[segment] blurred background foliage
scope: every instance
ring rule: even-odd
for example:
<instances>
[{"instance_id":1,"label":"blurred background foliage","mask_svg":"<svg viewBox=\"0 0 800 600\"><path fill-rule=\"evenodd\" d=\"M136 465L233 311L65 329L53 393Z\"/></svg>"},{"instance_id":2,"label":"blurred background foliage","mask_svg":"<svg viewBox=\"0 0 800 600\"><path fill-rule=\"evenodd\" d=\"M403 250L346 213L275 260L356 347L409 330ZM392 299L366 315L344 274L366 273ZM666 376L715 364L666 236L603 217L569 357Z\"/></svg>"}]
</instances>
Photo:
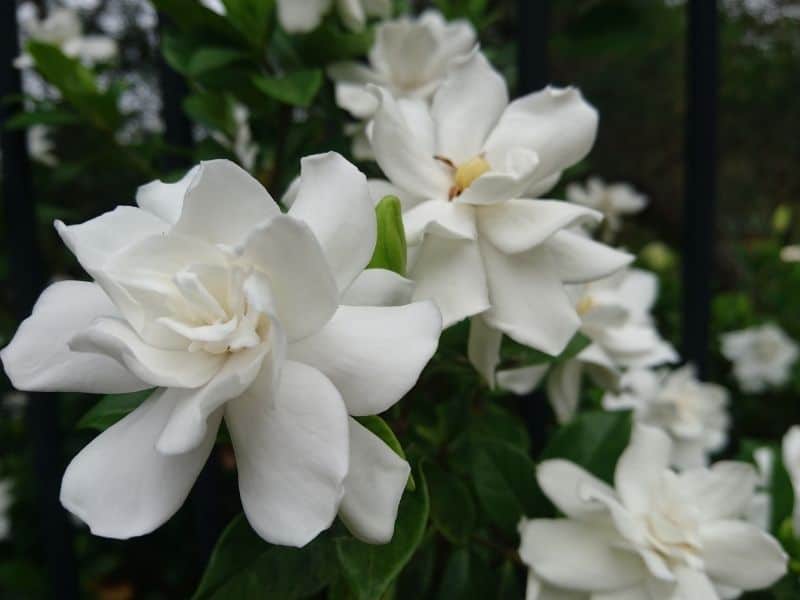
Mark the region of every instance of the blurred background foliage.
<instances>
[{"instance_id":1,"label":"blurred background foliage","mask_svg":"<svg viewBox=\"0 0 800 600\"><path fill-rule=\"evenodd\" d=\"M34 163L34 192L48 273L52 278L84 276L51 227L53 219L77 223L119 204L132 203L137 186L155 178L174 178L199 159L224 156L242 162L235 140L244 105L255 148L249 168L278 199L297 173L301 156L332 149L350 155L345 113L337 108L324 69L331 61L362 57L372 42L371 32L351 33L332 15L312 34L289 36L276 25L271 0L228 2L227 18L185 0L63 0L80 11L85 31L115 38L119 56L107 64L90 68L43 43L27 45L37 70L24 73L25 109L8 126L47 125L56 164ZM738 456L756 441L777 443L789 424L800 422L800 369L785 389L749 397L738 390L718 346L718 334L771 320L800 340L800 265L779 260L782 246L800 240L800 103L794 101L800 85L800 13L796 1L721 0L721 62L718 219L715 240L712 377L732 390L736 428L727 455ZM620 243L639 254L641 264L659 274L663 288L656 312L664 337L679 343L680 258L685 96L685 7L677 0L552 0L550 66L554 83L577 85L601 113L600 132L592 154L568 174L553 196L563 198L563 185L596 173L609 181L629 181L650 197L650 207L623 230ZM522 597L512 562L491 563L479 545L463 545L469 531L487 528L513 546L514 527L485 495L496 483L458 470L474 464L489 465L479 473L511 467L513 476L529 472L528 451L541 448L510 414L529 409L501 393L489 404L476 399L477 380L464 359L466 328L458 325L444 336L439 361L426 370L423 391L393 410L389 420L411 459L424 459L443 447L449 453L441 460L421 463L431 496L430 513L440 537L425 533L420 550L397 582L396 598ZM75 524L82 587L87 596L111 600L189 597L201 575L202 555L189 502L166 526L146 537L124 542L99 539ZM36 489L20 399L5 383L0 430L0 475L15 480L12 540L0 543L0 598L37 598L45 593L43 558L37 536ZM440 0L430 3L397 0L397 12L435 5L449 18L468 18L475 25L486 53L515 89L519 24L514 0ZM194 144L182 147L164 139L159 86L162 60L184 77L188 93L181 108L191 124ZM73 455L95 435L91 428L75 428L95 399L64 394L61 411L65 458ZM10 278L6 243L0 256L0 346L6 343L18 325L13 315L14 282ZM218 483L220 510L226 521L239 512L231 452L222 444L217 453L224 474ZM612 456L624 447L626 420L609 416L606 433L591 432L611 442L596 446ZM562 457L573 440L588 436L580 420L551 441L548 451ZM436 562L435 548L444 539L460 548L443 564ZM45 14L61 2L23 2L21 12ZM516 490L527 503L547 502L535 490ZM588 389L586 403L596 406L599 395ZM373 163L359 165L372 176L378 173ZM454 521L448 513L455 505L463 507ZM509 444L470 442L499 438ZM156 9L167 17L159 27ZM601 472L614 460L601 460ZM554 430L543 423L541 434Z\"/></svg>"}]
</instances>

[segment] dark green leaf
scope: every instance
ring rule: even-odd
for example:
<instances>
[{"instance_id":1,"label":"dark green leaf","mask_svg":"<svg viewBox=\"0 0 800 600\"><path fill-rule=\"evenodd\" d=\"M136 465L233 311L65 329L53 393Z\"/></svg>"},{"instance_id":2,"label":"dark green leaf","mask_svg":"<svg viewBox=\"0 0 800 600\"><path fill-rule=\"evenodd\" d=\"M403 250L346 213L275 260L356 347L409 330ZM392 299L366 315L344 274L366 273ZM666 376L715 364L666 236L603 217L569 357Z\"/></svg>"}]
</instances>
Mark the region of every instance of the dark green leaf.
<instances>
[{"instance_id":1,"label":"dark green leaf","mask_svg":"<svg viewBox=\"0 0 800 600\"><path fill-rule=\"evenodd\" d=\"M323 79L321 70L302 70L289 73L281 77L268 77L257 75L253 77L253 83L257 88L270 97L286 104L302 107L308 107L321 88Z\"/></svg>"},{"instance_id":2,"label":"dark green leaf","mask_svg":"<svg viewBox=\"0 0 800 600\"><path fill-rule=\"evenodd\" d=\"M530 439L526 425L520 417L504 409L495 402L489 402L482 411L474 415L470 427L471 432L475 435L487 437L505 442L519 448L527 454L530 450Z\"/></svg>"},{"instance_id":3,"label":"dark green leaf","mask_svg":"<svg viewBox=\"0 0 800 600\"><path fill-rule=\"evenodd\" d=\"M105 396L78 421L77 428L82 429L96 429L102 431L114 424L134 410L151 394L152 390L129 393Z\"/></svg>"},{"instance_id":4,"label":"dark green leaf","mask_svg":"<svg viewBox=\"0 0 800 600\"><path fill-rule=\"evenodd\" d=\"M404 276L406 272L406 261L407 255L406 240L402 217L402 209L399 199L395 196L386 196L376 205L377 227L377 239L374 252L368 268L380 268L389 270Z\"/></svg>"},{"instance_id":5,"label":"dark green leaf","mask_svg":"<svg viewBox=\"0 0 800 600\"><path fill-rule=\"evenodd\" d=\"M24 129L34 125L42 125L55 126L73 124L80 121L76 114L63 110L53 109L51 110L37 110L18 113L6 122L6 128L11 129Z\"/></svg>"},{"instance_id":6,"label":"dark green leaf","mask_svg":"<svg viewBox=\"0 0 800 600\"><path fill-rule=\"evenodd\" d=\"M195 121L210 128L231 134L235 127L233 120L232 105L231 101L226 95L206 92L189 95L184 101L184 108L187 114Z\"/></svg>"},{"instance_id":7,"label":"dark green leaf","mask_svg":"<svg viewBox=\"0 0 800 600\"><path fill-rule=\"evenodd\" d=\"M312 595L328 585L335 575L335 564L333 544L327 536L323 534L306 546L299 549L268 544L254 532L242 514L231 522L219 539L192 600L224 600L245 598L279 600L291 600Z\"/></svg>"},{"instance_id":8,"label":"dark green leaf","mask_svg":"<svg viewBox=\"0 0 800 600\"><path fill-rule=\"evenodd\" d=\"M475 526L476 516L476 508L471 494L467 486L456 476L444 470L436 464L431 462L424 462L423 468L429 488L431 520L444 537L456 544L463 544L467 542Z\"/></svg>"},{"instance_id":9,"label":"dark green leaf","mask_svg":"<svg viewBox=\"0 0 800 600\"><path fill-rule=\"evenodd\" d=\"M428 519L429 507L427 486L423 475L418 473L417 478L418 484L415 492L406 491L401 501L393 538L387 545L372 545L350 538L337 540L336 547L342 574L358 600L373 600L381 597L411 558L422 540Z\"/></svg>"},{"instance_id":10,"label":"dark green leaf","mask_svg":"<svg viewBox=\"0 0 800 600\"><path fill-rule=\"evenodd\" d=\"M445 568L437 597L441 600L480 600L497 597L498 587L497 575L490 570L486 560L480 555L465 548L461 548L454 551L450 556Z\"/></svg>"},{"instance_id":11,"label":"dark green leaf","mask_svg":"<svg viewBox=\"0 0 800 600\"><path fill-rule=\"evenodd\" d=\"M406 460L406 456L401 444L388 424L380 417L374 416L366 416L356 417L359 423L376 435L394 451L397 455ZM408 489L413 492L416 487L413 475L409 475Z\"/></svg>"},{"instance_id":12,"label":"dark green leaf","mask_svg":"<svg viewBox=\"0 0 800 600\"><path fill-rule=\"evenodd\" d=\"M196 50L190 57L186 66L188 74L192 76L198 76L206 72L226 66L247 57L241 50L222 47L203 47Z\"/></svg>"},{"instance_id":13,"label":"dark green leaf","mask_svg":"<svg viewBox=\"0 0 800 600\"><path fill-rule=\"evenodd\" d=\"M247 40L254 49L261 50L266 44L272 23L272 17L275 1L271 0L223 0L226 10L226 18Z\"/></svg>"}]
</instances>

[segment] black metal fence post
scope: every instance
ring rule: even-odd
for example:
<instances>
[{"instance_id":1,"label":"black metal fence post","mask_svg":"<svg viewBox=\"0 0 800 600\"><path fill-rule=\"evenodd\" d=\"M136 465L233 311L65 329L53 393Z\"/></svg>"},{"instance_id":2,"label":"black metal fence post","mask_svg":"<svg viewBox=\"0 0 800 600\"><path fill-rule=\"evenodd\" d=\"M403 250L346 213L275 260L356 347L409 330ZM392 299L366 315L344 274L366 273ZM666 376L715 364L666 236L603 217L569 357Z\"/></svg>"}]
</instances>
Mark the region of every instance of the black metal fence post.
<instances>
[{"instance_id":1,"label":"black metal fence post","mask_svg":"<svg viewBox=\"0 0 800 600\"><path fill-rule=\"evenodd\" d=\"M714 228L714 216L716 200L717 148L718 70L719 54L717 0L690 0L688 7L687 68L687 102L685 182L683 222L683 327L682 331L683 353L686 360L695 364L701 377L707 376L713 266Z\"/></svg>"},{"instance_id":2,"label":"black metal fence post","mask_svg":"<svg viewBox=\"0 0 800 600\"><path fill-rule=\"evenodd\" d=\"M2 189L11 282L13 281L13 301L16 315L20 321L29 315L34 303L46 280L44 267L38 244L36 214L33 198L31 172L24 130L7 130L4 125L12 115L21 109L21 79L19 71L12 64L19 51L16 11L16 1L6 0L0 3L0 81L0 143L2 150ZM78 580L72 544L72 538L66 514L59 502L60 481L63 467L60 444L58 396L51 394L32 394L28 403L27 424L33 451L35 481L40 519L39 539L47 564L50 594L52 598L71 600L78 598Z\"/></svg>"}]
</instances>

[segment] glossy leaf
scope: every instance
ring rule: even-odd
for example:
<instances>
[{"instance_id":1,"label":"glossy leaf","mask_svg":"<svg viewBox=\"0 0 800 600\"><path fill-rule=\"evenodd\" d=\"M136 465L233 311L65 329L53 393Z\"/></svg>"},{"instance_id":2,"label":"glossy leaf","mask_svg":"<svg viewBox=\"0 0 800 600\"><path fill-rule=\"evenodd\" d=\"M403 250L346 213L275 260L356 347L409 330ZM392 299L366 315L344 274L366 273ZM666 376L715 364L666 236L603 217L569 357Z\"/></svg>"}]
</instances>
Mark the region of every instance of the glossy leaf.
<instances>
[{"instance_id":1,"label":"glossy leaf","mask_svg":"<svg viewBox=\"0 0 800 600\"><path fill-rule=\"evenodd\" d=\"M151 394L152 390L105 396L78 421L77 428L82 429L94 429L102 431L114 424L134 410Z\"/></svg>"}]
</instances>

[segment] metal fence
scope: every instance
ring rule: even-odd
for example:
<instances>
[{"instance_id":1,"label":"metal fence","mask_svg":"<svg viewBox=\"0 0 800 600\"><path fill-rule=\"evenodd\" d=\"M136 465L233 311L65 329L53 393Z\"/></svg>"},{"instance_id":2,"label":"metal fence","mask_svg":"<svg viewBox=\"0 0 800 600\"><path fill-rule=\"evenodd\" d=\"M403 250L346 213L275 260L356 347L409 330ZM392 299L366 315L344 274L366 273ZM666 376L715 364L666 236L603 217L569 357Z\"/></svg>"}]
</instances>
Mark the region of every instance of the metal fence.
<instances>
[{"instance_id":1,"label":"metal fence","mask_svg":"<svg viewBox=\"0 0 800 600\"><path fill-rule=\"evenodd\" d=\"M683 357L697 365L702 377L706 371L709 336L716 182L718 57L718 16L716 0L692 0L688 2L686 103L687 107L683 228ZM0 3L0 97L9 100L0 104L0 143L2 147L2 192L10 275L14 288L14 311L20 320L28 315L47 279L37 237L33 187L24 131L5 129L6 120L21 109L20 72L11 65L19 50L15 1L5 0ZM40 528L39 540L47 565L51 597L69 600L78 599L78 573L67 515L60 505L58 495L64 465L58 421L60 400L56 394L34 394L28 404L27 425L34 459ZM548 56L549 0L518 0L518 94L526 94L549 83ZM189 148L192 144L192 129L181 108L186 92L184 81L163 62L160 66L166 143L174 147ZM211 459L191 494L198 542L204 556L208 556L220 528L214 489L216 465ZM179 156L170 158L166 170L186 166ZM529 414L533 428L542 420ZM545 402L531 402L529 406L544 406Z\"/></svg>"}]
</instances>

